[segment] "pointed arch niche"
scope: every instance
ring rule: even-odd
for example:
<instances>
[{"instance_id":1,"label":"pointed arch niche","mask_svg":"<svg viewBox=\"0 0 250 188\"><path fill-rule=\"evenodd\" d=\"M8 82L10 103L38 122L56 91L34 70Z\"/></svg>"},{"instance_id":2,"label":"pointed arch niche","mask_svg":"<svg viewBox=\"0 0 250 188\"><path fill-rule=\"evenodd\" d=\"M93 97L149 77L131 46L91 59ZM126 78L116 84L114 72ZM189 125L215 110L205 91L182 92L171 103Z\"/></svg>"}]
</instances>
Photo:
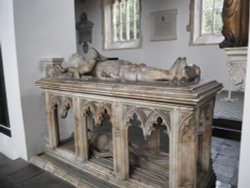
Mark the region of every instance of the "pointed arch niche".
<instances>
[{"instance_id":1,"label":"pointed arch niche","mask_svg":"<svg viewBox=\"0 0 250 188\"><path fill-rule=\"evenodd\" d=\"M146 177L149 181L154 182L163 186L168 186L169 168L169 145L170 123L170 115L171 111L163 111L149 108L137 107L127 107L127 112L124 118L123 122L125 122L125 129L128 141L126 142L128 145L128 150L129 172L129 176L134 178L143 180Z\"/></svg>"}]
</instances>

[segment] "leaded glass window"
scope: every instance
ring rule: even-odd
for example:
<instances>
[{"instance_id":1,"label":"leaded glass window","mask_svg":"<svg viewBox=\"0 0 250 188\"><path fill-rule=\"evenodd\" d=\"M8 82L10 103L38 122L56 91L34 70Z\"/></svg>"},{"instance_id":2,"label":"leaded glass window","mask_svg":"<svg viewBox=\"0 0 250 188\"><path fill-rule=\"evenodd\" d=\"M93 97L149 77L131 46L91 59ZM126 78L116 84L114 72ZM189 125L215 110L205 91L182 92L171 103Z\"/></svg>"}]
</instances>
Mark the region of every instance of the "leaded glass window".
<instances>
[{"instance_id":1,"label":"leaded glass window","mask_svg":"<svg viewBox=\"0 0 250 188\"><path fill-rule=\"evenodd\" d=\"M202 25L201 34L220 34L222 30L222 24L223 26L222 19L221 13L222 15L223 0L203 0L202 3Z\"/></svg>"},{"instance_id":2,"label":"leaded glass window","mask_svg":"<svg viewBox=\"0 0 250 188\"><path fill-rule=\"evenodd\" d=\"M135 48L139 47L140 43L140 0L104 0L103 4L104 4L104 40L104 49L112 49L131 48Z\"/></svg>"},{"instance_id":3,"label":"leaded glass window","mask_svg":"<svg viewBox=\"0 0 250 188\"><path fill-rule=\"evenodd\" d=\"M112 6L112 15L113 19L112 22L113 36L113 40L116 42L128 41L133 40L138 40L139 38L139 0L115 0Z\"/></svg>"},{"instance_id":4,"label":"leaded glass window","mask_svg":"<svg viewBox=\"0 0 250 188\"><path fill-rule=\"evenodd\" d=\"M201 45L208 44L217 44L223 41L224 37L221 33L223 25L222 18L223 0L191 0L191 5L192 9L190 12L191 17L190 23L191 39L191 43L192 45L201 44Z\"/></svg>"}]
</instances>

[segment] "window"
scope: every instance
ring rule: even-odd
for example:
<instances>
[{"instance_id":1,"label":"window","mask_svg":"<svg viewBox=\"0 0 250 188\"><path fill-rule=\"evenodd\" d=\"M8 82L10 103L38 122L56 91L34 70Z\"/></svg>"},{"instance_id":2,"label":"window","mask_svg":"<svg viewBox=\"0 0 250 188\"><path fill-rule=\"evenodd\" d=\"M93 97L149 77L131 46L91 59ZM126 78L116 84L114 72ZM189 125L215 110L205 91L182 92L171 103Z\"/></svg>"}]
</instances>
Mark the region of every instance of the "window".
<instances>
[{"instance_id":1,"label":"window","mask_svg":"<svg viewBox=\"0 0 250 188\"><path fill-rule=\"evenodd\" d=\"M132 48L136 48L140 46L141 37L140 32L141 34L140 25L140 0L103 0L104 22L104 49L115 49Z\"/></svg>"},{"instance_id":2,"label":"window","mask_svg":"<svg viewBox=\"0 0 250 188\"><path fill-rule=\"evenodd\" d=\"M223 4L223 0L192 0L191 22L192 31L191 43L194 44L216 44L220 43L223 39L223 37L221 33L223 24L221 15L222 13Z\"/></svg>"}]
</instances>

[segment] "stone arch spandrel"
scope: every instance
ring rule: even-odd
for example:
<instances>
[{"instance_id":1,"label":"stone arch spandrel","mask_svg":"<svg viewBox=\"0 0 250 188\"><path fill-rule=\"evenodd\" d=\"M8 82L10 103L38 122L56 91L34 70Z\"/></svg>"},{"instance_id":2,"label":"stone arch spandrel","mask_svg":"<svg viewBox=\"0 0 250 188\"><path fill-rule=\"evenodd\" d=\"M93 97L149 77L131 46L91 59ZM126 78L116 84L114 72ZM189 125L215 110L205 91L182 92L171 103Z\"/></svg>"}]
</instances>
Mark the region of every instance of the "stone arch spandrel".
<instances>
[{"instance_id":1,"label":"stone arch spandrel","mask_svg":"<svg viewBox=\"0 0 250 188\"><path fill-rule=\"evenodd\" d=\"M94 118L96 126L100 125L103 119L103 113L104 115L106 110L106 112L109 116L111 119L112 115L111 104L105 103L99 103L97 107L96 112L94 114Z\"/></svg>"},{"instance_id":2,"label":"stone arch spandrel","mask_svg":"<svg viewBox=\"0 0 250 188\"><path fill-rule=\"evenodd\" d=\"M179 136L179 142L184 143L190 143L195 141L196 123L196 121L194 113L185 113L185 114L180 123L178 134Z\"/></svg>"},{"instance_id":3,"label":"stone arch spandrel","mask_svg":"<svg viewBox=\"0 0 250 188\"><path fill-rule=\"evenodd\" d=\"M90 101L84 101L86 100L82 101L80 106L81 112L83 115L87 115L87 114L89 111L93 114L97 113L96 112L97 107L96 107L95 103Z\"/></svg>"},{"instance_id":4,"label":"stone arch spandrel","mask_svg":"<svg viewBox=\"0 0 250 188\"><path fill-rule=\"evenodd\" d=\"M140 121L141 124L140 125L141 128L144 127L144 126L146 122L146 117L142 110L138 109L140 108L133 107L131 108L126 112L128 113L125 113L125 117L123 118L125 123L126 128L127 127L131 126L131 122L130 122L133 118L134 120L134 114L138 117L136 118L139 122Z\"/></svg>"},{"instance_id":5,"label":"stone arch spandrel","mask_svg":"<svg viewBox=\"0 0 250 188\"><path fill-rule=\"evenodd\" d=\"M161 118L162 120L163 126L165 126L167 130L166 131L165 133L169 135L170 131L170 112L167 112L167 113L160 110L157 110L149 108L143 108L131 107L125 115L124 119L125 125L126 126L130 126L131 124L130 120L134 119L134 114L136 114L138 121L140 121L141 124L140 127L142 129L144 137L150 136L151 132L155 130L154 125L155 124L157 124L158 118Z\"/></svg>"}]
</instances>

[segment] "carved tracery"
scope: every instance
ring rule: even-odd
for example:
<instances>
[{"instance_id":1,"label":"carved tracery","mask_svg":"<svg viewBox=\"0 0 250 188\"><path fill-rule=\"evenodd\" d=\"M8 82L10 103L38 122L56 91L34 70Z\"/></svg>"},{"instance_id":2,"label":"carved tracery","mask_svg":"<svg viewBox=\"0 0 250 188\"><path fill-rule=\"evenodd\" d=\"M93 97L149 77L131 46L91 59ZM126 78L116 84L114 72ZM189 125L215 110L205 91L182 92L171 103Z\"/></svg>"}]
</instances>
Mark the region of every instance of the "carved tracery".
<instances>
[{"instance_id":1,"label":"carved tracery","mask_svg":"<svg viewBox=\"0 0 250 188\"><path fill-rule=\"evenodd\" d=\"M125 126L129 126L131 125L131 121L136 115L137 120L140 121L140 128L142 129L144 137L146 138L150 136L153 131L155 130L155 126L156 124L161 124L165 126L166 126L167 132L164 133L168 133L170 129L169 124L170 126L170 120L169 116L165 114L158 110L155 110L147 108L138 108L134 107L136 108L130 108L126 114L125 119L124 117L125 125ZM159 118L160 118L162 122L161 123L159 122Z\"/></svg>"},{"instance_id":2,"label":"carved tracery","mask_svg":"<svg viewBox=\"0 0 250 188\"><path fill-rule=\"evenodd\" d=\"M104 119L104 115L107 114L110 118L111 116L111 105L107 103L91 101L82 101L80 108L83 115L83 116L87 116L90 113L92 113L94 121L95 121L95 126L99 126L103 120Z\"/></svg>"},{"instance_id":3,"label":"carved tracery","mask_svg":"<svg viewBox=\"0 0 250 188\"><path fill-rule=\"evenodd\" d=\"M94 118L96 126L99 126L103 120L104 119L104 115L107 114L110 118L111 116L111 105L109 104L103 103L99 103L99 104L96 111L94 115Z\"/></svg>"},{"instance_id":4,"label":"carved tracery","mask_svg":"<svg viewBox=\"0 0 250 188\"><path fill-rule=\"evenodd\" d=\"M67 117L69 109L70 109L72 105L72 101L71 98L67 97L57 96L52 96L51 102L51 106L53 111L57 109L58 109L59 114L61 118L65 119Z\"/></svg>"},{"instance_id":5,"label":"carved tracery","mask_svg":"<svg viewBox=\"0 0 250 188\"><path fill-rule=\"evenodd\" d=\"M90 113L91 112L93 114L95 114L97 106L96 108L96 106L94 102L88 101L82 101L80 106L81 112L81 113L83 116L87 116L89 112Z\"/></svg>"}]
</instances>

